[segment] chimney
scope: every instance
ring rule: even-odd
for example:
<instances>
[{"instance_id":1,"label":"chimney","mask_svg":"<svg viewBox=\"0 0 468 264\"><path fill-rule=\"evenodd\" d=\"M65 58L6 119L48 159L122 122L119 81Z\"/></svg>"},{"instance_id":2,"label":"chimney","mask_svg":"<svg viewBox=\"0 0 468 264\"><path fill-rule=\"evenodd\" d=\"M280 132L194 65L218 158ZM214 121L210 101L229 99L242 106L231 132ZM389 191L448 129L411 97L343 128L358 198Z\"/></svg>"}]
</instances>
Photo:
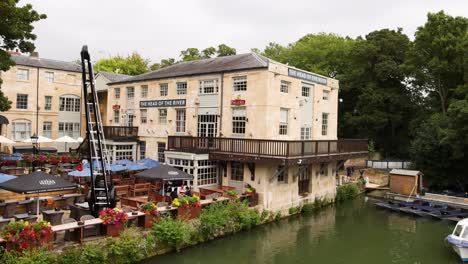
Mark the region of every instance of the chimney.
<instances>
[{"instance_id":1,"label":"chimney","mask_svg":"<svg viewBox=\"0 0 468 264\"><path fill-rule=\"evenodd\" d=\"M30 57L38 58L39 57L39 53L35 51L34 51L30 53Z\"/></svg>"}]
</instances>

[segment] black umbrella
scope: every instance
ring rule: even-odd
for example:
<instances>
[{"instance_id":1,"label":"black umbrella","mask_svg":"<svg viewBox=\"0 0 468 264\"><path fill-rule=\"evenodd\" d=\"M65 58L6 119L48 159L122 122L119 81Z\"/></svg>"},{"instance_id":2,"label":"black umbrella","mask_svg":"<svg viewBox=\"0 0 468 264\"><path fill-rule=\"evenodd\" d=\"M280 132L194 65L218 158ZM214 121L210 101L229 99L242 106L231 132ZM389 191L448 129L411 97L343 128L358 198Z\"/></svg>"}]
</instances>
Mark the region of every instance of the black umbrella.
<instances>
[{"instance_id":1,"label":"black umbrella","mask_svg":"<svg viewBox=\"0 0 468 264\"><path fill-rule=\"evenodd\" d=\"M0 189L11 191L17 193L31 194L32 193L39 193L55 191L68 190L75 189L78 187L76 184L55 176L46 173L41 171L37 171L30 174L19 177L2 183L0 183ZM40 199L37 199L38 204ZM38 207L37 207L39 212L39 206Z\"/></svg>"},{"instance_id":2,"label":"black umbrella","mask_svg":"<svg viewBox=\"0 0 468 264\"><path fill-rule=\"evenodd\" d=\"M161 164L161 165L152 168L135 174L136 177L141 178L147 180L164 180L168 181L175 180L193 180L193 176L187 173L173 167L165 164Z\"/></svg>"}]
</instances>

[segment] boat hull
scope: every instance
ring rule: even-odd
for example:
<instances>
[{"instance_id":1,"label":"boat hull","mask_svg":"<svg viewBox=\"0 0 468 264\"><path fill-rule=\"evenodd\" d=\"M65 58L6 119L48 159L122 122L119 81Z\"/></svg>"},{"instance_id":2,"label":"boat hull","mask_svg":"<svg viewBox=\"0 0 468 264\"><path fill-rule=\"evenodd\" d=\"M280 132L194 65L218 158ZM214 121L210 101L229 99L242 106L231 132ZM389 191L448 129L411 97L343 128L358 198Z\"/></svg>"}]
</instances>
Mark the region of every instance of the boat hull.
<instances>
[{"instance_id":1,"label":"boat hull","mask_svg":"<svg viewBox=\"0 0 468 264\"><path fill-rule=\"evenodd\" d=\"M465 240L464 240L452 235L450 235L446 237L446 241L450 244L452 248L459 256L462 261L468 261L468 242Z\"/></svg>"},{"instance_id":2,"label":"boat hull","mask_svg":"<svg viewBox=\"0 0 468 264\"><path fill-rule=\"evenodd\" d=\"M457 253L462 261L467 262L468 262L468 248L461 247L456 245L452 245L453 250Z\"/></svg>"}]
</instances>

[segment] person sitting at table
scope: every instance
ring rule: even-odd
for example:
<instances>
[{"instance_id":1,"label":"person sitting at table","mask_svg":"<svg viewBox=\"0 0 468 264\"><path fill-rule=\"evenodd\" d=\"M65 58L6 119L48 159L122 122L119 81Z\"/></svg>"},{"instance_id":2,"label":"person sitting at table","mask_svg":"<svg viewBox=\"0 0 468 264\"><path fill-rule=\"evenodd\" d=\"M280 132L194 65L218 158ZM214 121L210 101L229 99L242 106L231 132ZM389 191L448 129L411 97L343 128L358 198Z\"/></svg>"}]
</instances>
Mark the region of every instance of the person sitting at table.
<instances>
[{"instance_id":1,"label":"person sitting at table","mask_svg":"<svg viewBox=\"0 0 468 264\"><path fill-rule=\"evenodd\" d=\"M172 192L170 194L171 199L174 200L176 198L178 198L177 189L175 188L173 188Z\"/></svg>"}]
</instances>

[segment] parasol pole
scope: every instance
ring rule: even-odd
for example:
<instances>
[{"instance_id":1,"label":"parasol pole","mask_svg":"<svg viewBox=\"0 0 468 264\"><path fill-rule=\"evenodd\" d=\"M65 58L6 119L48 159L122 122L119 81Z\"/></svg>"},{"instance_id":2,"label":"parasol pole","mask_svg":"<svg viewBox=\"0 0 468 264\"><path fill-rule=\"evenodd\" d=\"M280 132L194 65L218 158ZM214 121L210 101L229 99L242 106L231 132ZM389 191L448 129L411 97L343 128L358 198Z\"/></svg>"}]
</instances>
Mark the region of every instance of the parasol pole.
<instances>
[{"instance_id":1,"label":"parasol pole","mask_svg":"<svg viewBox=\"0 0 468 264\"><path fill-rule=\"evenodd\" d=\"M39 193L36 194L38 194L36 198L37 204L36 216L37 214L38 218L39 216L40 207L39 209L40 206L39 197Z\"/></svg>"}]
</instances>

